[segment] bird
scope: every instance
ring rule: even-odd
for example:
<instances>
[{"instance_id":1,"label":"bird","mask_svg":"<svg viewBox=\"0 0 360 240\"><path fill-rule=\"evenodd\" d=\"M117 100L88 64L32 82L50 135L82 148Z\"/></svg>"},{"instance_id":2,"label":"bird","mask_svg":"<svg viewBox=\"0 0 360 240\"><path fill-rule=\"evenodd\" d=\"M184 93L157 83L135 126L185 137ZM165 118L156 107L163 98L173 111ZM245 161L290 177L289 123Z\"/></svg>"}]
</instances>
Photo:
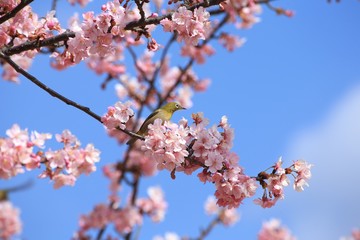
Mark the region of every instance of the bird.
<instances>
[{"instance_id":1,"label":"bird","mask_svg":"<svg viewBox=\"0 0 360 240\"><path fill-rule=\"evenodd\" d=\"M187 109L183 107L178 103L174 102L170 102L157 109L148 116L143 123L140 128L136 133L137 134L141 136L145 136L147 134L148 130L148 126L149 124L153 124L156 119L161 119L163 122L168 121L172 118L173 113L179 110L185 109ZM135 143L138 139L139 138L133 137L125 144L130 145L131 145Z\"/></svg>"}]
</instances>

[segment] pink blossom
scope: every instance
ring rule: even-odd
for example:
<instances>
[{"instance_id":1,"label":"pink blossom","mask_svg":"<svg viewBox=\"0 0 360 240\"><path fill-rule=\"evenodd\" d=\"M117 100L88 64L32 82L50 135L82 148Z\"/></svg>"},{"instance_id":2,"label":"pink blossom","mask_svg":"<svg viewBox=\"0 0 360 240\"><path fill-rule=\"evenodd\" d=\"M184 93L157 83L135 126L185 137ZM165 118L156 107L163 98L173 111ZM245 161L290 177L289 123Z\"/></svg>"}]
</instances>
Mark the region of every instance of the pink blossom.
<instances>
[{"instance_id":1,"label":"pink blossom","mask_svg":"<svg viewBox=\"0 0 360 240\"><path fill-rule=\"evenodd\" d=\"M108 164L103 167L103 173L110 181L109 190L110 188L110 194L109 198L110 202L119 203L120 199L119 200L118 192L120 189L119 179L122 174L122 172L117 169L116 164Z\"/></svg>"},{"instance_id":2,"label":"pink blossom","mask_svg":"<svg viewBox=\"0 0 360 240\"><path fill-rule=\"evenodd\" d=\"M164 198L164 196L163 192L160 187L149 187L147 193L148 191L149 198L141 198L137 200L136 204L141 210L143 212L149 215L154 222L159 222L163 220L167 209L167 204Z\"/></svg>"},{"instance_id":3,"label":"pink blossom","mask_svg":"<svg viewBox=\"0 0 360 240\"><path fill-rule=\"evenodd\" d=\"M268 198L267 196L263 196L262 198L255 199L254 202L255 204L260 206L264 208L270 208L274 206L278 200L280 198Z\"/></svg>"},{"instance_id":4,"label":"pink blossom","mask_svg":"<svg viewBox=\"0 0 360 240\"><path fill-rule=\"evenodd\" d=\"M22 224L19 217L20 213L19 209L15 208L10 201L0 201L0 238L3 239L12 239L13 236L18 234L21 232L22 228Z\"/></svg>"},{"instance_id":5,"label":"pink blossom","mask_svg":"<svg viewBox=\"0 0 360 240\"><path fill-rule=\"evenodd\" d=\"M215 197L213 196L209 196L206 201L204 206L206 214L211 215L216 214L220 211L220 207L218 206L217 206Z\"/></svg>"},{"instance_id":6,"label":"pink blossom","mask_svg":"<svg viewBox=\"0 0 360 240\"><path fill-rule=\"evenodd\" d=\"M151 79L156 69L156 64L153 60L154 53L152 52L146 51L137 61L137 69L139 76L143 77L144 74L147 79Z\"/></svg>"},{"instance_id":7,"label":"pink blossom","mask_svg":"<svg viewBox=\"0 0 360 240\"><path fill-rule=\"evenodd\" d=\"M311 177L311 172L310 170L313 165L306 162L307 161L302 160L298 160L294 162L293 166L294 170L297 174L294 184L294 189L297 191L302 191L304 190L304 186L309 186L307 182Z\"/></svg>"},{"instance_id":8,"label":"pink blossom","mask_svg":"<svg viewBox=\"0 0 360 240\"><path fill-rule=\"evenodd\" d=\"M276 219L273 219L269 221L264 223L263 224L262 228L258 234L258 240L296 240L296 239L291 233L288 229L282 226L281 225L280 221Z\"/></svg>"},{"instance_id":9,"label":"pink blossom","mask_svg":"<svg viewBox=\"0 0 360 240\"><path fill-rule=\"evenodd\" d=\"M206 91L211 82L211 80L209 79L202 79L197 81L196 81L194 85L194 90L200 92Z\"/></svg>"},{"instance_id":10,"label":"pink blossom","mask_svg":"<svg viewBox=\"0 0 360 240\"><path fill-rule=\"evenodd\" d=\"M221 155L216 152L210 152L212 153L208 154L207 159L205 161L205 165L209 167L209 171L212 173L214 173L221 169L222 169L223 165L223 159Z\"/></svg>"},{"instance_id":11,"label":"pink blossom","mask_svg":"<svg viewBox=\"0 0 360 240\"><path fill-rule=\"evenodd\" d=\"M122 129L125 129L125 125L128 120L134 115L134 111L130 108L131 106L131 102L127 102L123 103L121 102L117 102L112 108L112 106L108 108L108 111L101 119L102 122L108 130L110 130L114 128L119 127Z\"/></svg>"},{"instance_id":12,"label":"pink blossom","mask_svg":"<svg viewBox=\"0 0 360 240\"><path fill-rule=\"evenodd\" d=\"M165 168L171 171L177 166L179 166L184 162L185 158L188 154L187 150L186 141L184 138L188 134L188 130L181 126L167 122L163 124L161 119L155 119L154 124L150 124L148 134L145 138L144 143L141 148L144 151L156 161L158 165L158 168L162 169Z\"/></svg>"},{"instance_id":13,"label":"pink blossom","mask_svg":"<svg viewBox=\"0 0 360 240\"><path fill-rule=\"evenodd\" d=\"M172 14L171 20L167 19L160 20L160 24L164 26L164 31L168 31L171 32L176 31L178 34L177 38L178 42L183 41L187 44L196 45L200 39L205 39L208 35L211 29L211 27L209 19L210 15L203 7L195 8L193 12L189 10L188 11L186 7L182 6L177 9L177 11Z\"/></svg>"},{"instance_id":14,"label":"pink blossom","mask_svg":"<svg viewBox=\"0 0 360 240\"><path fill-rule=\"evenodd\" d=\"M215 52L215 51L210 45L206 44L201 47L197 47L190 45L186 45L182 46L181 51L181 55L184 56L188 56L192 58L197 62L195 63L201 64L205 63L206 57L213 55Z\"/></svg>"},{"instance_id":15,"label":"pink blossom","mask_svg":"<svg viewBox=\"0 0 360 240\"><path fill-rule=\"evenodd\" d=\"M135 225L139 225L142 224L142 217L137 208L129 206L126 207L117 211L113 213L113 220L115 227L116 230L120 233L127 233L131 232Z\"/></svg>"},{"instance_id":16,"label":"pink blossom","mask_svg":"<svg viewBox=\"0 0 360 240\"><path fill-rule=\"evenodd\" d=\"M156 174L157 172L157 165L155 161L152 161L151 157L144 155L144 154L140 149L136 150L135 149L130 152L130 154L129 159L127 163L127 167L130 168L134 167L140 170L141 174L145 176L152 176Z\"/></svg>"},{"instance_id":17,"label":"pink blossom","mask_svg":"<svg viewBox=\"0 0 360 240\"><path fill-rule=\"evenodd\" d=\"M193 93L190 87L186 85L182 87L181 86L178 90L178 93L176 97L175 96L175 101L179 103L180 103L180 105L186 108L188 108L192 107L193 103L192 104L191 98L193 95Z\"/></svg>"},{"instance_id":18,"label":"pink blossom","mask_svg":"<svg viewBox=\"0 0 360 240\"><path fill-rule=\"evenodd\" d=\"M56 139L59 143L64 143L65 146L72 145L80 145L80 143L76 137L76 136L72 134L69 130L64 130L61 134L57 134L55 135Z\"/></svg>"},{"instance_id":19,"label":"pink blossom","mask_svg":"<svg viewBox=\"0 0 360 240\"><path fill-rule=\"evenodd\" d=\"M5 81L6 80L17 83L19 82L18 76L19 78L19 73L15 71L15 69L11 66L8 64L6 62L3 66L3 70L2 77ZM11 58L15 63L25 70L27 70L30 66L32 62L32 59L25 56L15 55L11 57Z\"/></svg>"},{"instance_id":20,"label":"pink blossom","mask_svg":"<svg viewBox=\"0 0 360 240\"><path fill-rule=\"evenodd\" d=\"M120 45L113 48L113 54L101 57L97 55L91 55L88 60L87 63L88 67L92 69L95 73L100 75L101 74L106 73L115 78L116 77L120 76L126 72L126 68L124 64L116 62L119 60L123 58L123 50L121 45Z\"/></svg>"},{"instance_id":21,"label":"pink blossom","mask_svg":"<svg viewBox=\"0 0 360 240\"><path fill-rule=\"evenodd\" d=\"M79 231L86 231L92 228L100 229L110 222L111 220L112 215L112 211L109 207L108 205L103 204L99 204L98 206L97 204L89 215L82 215L80 218L79 223L81 230Z\"/></svg>"},{"instance_id":22,"label":"pink blossom","mask_svg":"<svg viewBox=\"0 0 360 240\"><path fill-rule=\"evenodd\" d=\"M0 138L0 178L4 178L7 179L24 172L23 166L28 170L34 169L40 166L41 157L41 153L34 153L35 147L42 148L44 147L44 143L46 140L51 138L51 134L45 134L34 132L29 136L27 129L23 130L15 123L11 128L6 131L8 138Z\"/></svg>"},{"instance_id":23,"label":"pink blossom","mask_svg":"<svg viewBox=\"0 0 360 240\"><path fill-rule=\"evenodd\" d=\"M57 174L59 175L54 176L52 180L54 181L54 186L53 184L54 189L57 189L65 185L74 186L76 180L75 176L71 175Z\"/></svg>"},{"instance_id":24,"label":"pink blossom","mask_svg":"<svg viewBox=\"0 0 360 240\"><path fill-rule=\"evenodd\" d=\"M58 188L65 185L74 185L77 177L82 174L88 174L96 170L95 163L100 160L99 156L100 152L92 144L88 144L84 149L80 149L80 143L76 137L68 130L64 130L62 134L56 134L56 140L64 145L62 149L56 150L39 151L35 153L35 148L44 149L46 140L51 139L51 134L45 133L39 133L35 131L29 136L27 129L23 130L15 123L10 129L6 131L8 138L0 138L0 178L7 179L24 172L24 168L31 170L41 167L41 164L45 165L45 169L38 177L43 178L48 177L54 181L54 188Z\"/></svg>"},{"instance_id":25,"label":"pink blossom","mask_svg":"<svg viewBox=\"0 0 360 240\"><path fill-rule=\"evenodd\" d=\"M51 139L52 137L52 135L48 133L38 133L37 131L33 131L35 132L32 132L30 137L31 141L31 143L35 146L39 148L44 148L45 141Z\"/></svg>"},{"instance_id":26,"label":"pink blossom","mask_svg":"<svg viewBox=\"0 0 360 240\"><path fill-rule=\"evenodd\" d=\"M193 147L194 152L194 156L199 157L206 157L209 153L211 149L215 149L215 148L219 142L218 139L213 138L209 133L207 130L204 129L197 134L197 139Z\"/></svg>"},{"instance_id":27,"label":"pink blossom","mask_svg":"<svg viewBox=\"0 0 360 240\"><path fill-rule=\"evenodd\" d=\"M244 38L240 38L237 36L231 35L226 33L222 33L220 36L219 40L220 42L227 50L231 52L235 50L235 48L239 48L240 47L244 44L246 40Z\"/></svg>"},{"instance_id":28,"label":"pink blossom","mask_svg":"<svg viewBox=\"0 0 360 240\"><path fill-rule=\"evenodd\" d=\"M60 31L62 30L60 24L58 20L55 16L55 11L53 10L48 13L43 21L44 21L44 24L46 24L47 29L51 30L55 30Z\"/></svg>"},{"instance_id":29,"label":"pink blossom","mask_svg":"<svg viewBox=\"0 0 360 240\"><path fill-rule=\"evenodd\" d=\"M243 200L250 197L254 195L257 188L256 180L239 172L235 171L231 179L227 179L219 174L215 174L213 178L215 182L216 188L215 196L218 200L217 202L219 206L226 206L230 208L238 207Z\"/></svg>"},{"instance_id":30,"label":"pink blossom","mask_svg":"<svg viewBox=\"0 0 360 240\"><path fill-rule=\"evenodd\" d=\"M225 208L223 208L219 215L220 220L225 226L229 226L233 225L238 221L240 217L238 213L236 208L229 209Z\"/></svg>"},{"instance_id":31,"label":"pink blossom","mask_svg":"<svg viewBox=\"0 0 360 240\"><path fill-rule=\"evenodd\" d=\"M148 43L147 47L149 51L153 51L154 52L158 50L160 46L153 37L152 39L151 37L151 39Z\"/></svg>"},{"instance_id":32,"label":"pink blossom","mask_svg":"<svg viewBox=\"0 0 360 240\"><path fill-rule=\"evenodd\" d=\"M230 17L230 21L236 23L236 26L240 28L250 28L256 23L260 21L260 19L257 15L261 13L261 8L260 4L256 4L253 0L226 0L220 4L220 7L226 11L229 15ZM241 21L237 22L237 17L241 17L240 18Z\"/></svg>"}]
</instances>

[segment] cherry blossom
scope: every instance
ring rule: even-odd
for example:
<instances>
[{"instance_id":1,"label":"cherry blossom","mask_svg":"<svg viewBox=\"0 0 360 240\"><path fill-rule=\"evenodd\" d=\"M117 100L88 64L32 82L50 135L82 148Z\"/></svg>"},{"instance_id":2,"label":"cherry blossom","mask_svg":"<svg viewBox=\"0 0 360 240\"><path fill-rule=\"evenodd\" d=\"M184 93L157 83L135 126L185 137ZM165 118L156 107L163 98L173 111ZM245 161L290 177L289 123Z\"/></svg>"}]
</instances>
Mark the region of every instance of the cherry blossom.
<instances>
[{"instance_id":1,"label":"cherry blossom","mask_svg":"<svg viewBox=\"0 0 360 240\"><path fill-rule=\"evenodd\" d=\"M95 163L99 161L99 150L95 149L92 144L88 144L84 149L80 148L80 143L76 137L72 135L70 131L66 130L61 134L56 134L56 140L64 145L63 149L53 151L53 150L42 151L45 147L45 141L52 138L51 134L45 133L39 133L35 131L29 134L27 129L23 130L16 124L6 131L8 138L0 138L0 177L6 179L10 178L20 173L24 173L24 168L27 170L33 170L40 167L45 164L45 169L38 177L43 178L48 177L54 181L54 188L58 188L65 185L74 185L77 177L82 174L88 174L96 170ZM35 153L36 148L39 150Z\"/></svg>"},{"instance_id":2,"label":"cherry blossom","mask_svg":"<svg viewBox=\"0 0 360 240\"><path fill-rule=\"evenodd\" d=\"M0 238L3 239L12 239L13 236L18 234L21 232L22 228L22 224L19 217L20 213L19 209L13 206L11 202L7 201L0 201Z\"/></svg>"},{"instance_id":3,"label":"cherry blossom","mask_svg":"<svg viewBox=\"0 0 360 240\"><path fill-rule=\"evenodd\" d=\"M196 8L193 12L187 9L183 6L177 9L177 11L172 14L171 20L167 19L164 19L160 22L166 32L172 32L177 31L177 39L179 42L183 41L187 44L193 45L197 45L197 44L200 39L204 40L208 35L211 29L211 25L209 20L210 14L202 7Z\"/></svg>"},{"instance_id":4,"label":"cherry blossom","mask_svg":"<svg viewBox=\"0 0 360 240\"><path fill-rule=\"evenodd\" d=\"M297 175L295 179L294 188L297 191L302 191L304 190L304 186L309 186L307 182L311 177L311 172L310 170L313 165L306 162L307 161L302 160L298 160L293 163L294 172L298 174Z\"/></svg>"},{"instance_id":5,"label":"cherry blossom","mask_svg":"<svg viewBox=\"0 0 360 240\"><path fill-rule=\"evenodd\" d=\"M219 38L219 42L229 51L231 52L235 50L235 49L240 47L247 41L243 38L239 38L238 36L231 35L226 33L222 33Z\"/></svg>"},{"instance_id":6,"label":"cherry blossom","mask_svg":"<svg viewBox=\"0 0 360 240\"><path fill-rule=\"evenodd\" d=\"M272 219L267 222L263 223L263 224L262 228L258 234L258 240L296 240L296 239L291 233L288 229L282 226L281 225L280 221L276 219Z\"/></svg>"},{"instance_id":7,"label":"cherry blossom","mask_svg":"<svg viewBox=\"0 0 360 240\"><path fill-rule=\"evenodd\" d=\"M163 220L166 212L167 207L167 203L164 199L164 194L160 187L151 187L147 190L149 197L150 198L142 198L138 199L136 204L141 210L143 212L149 215L154 222L159 222Z\"/></svg>"},{"instance_id":8,"label":"cherry blossom","mask_svg":"<svg viewBox=\"0 0 360 240\"><path fill-rule=\"evenodd\" d=\"M190 45L186 45L182 46L181 51L181 55L183 56L187 56L191 57L195 59L196 63L201 64L205 63L206 58L209 56L213 55L215 52L215 50L209 45L207 44L201 47L197 47Z\"/></svg>"},{"instance_id":9,"label":"cherry blossom","mask_svg":"<svg viewBox=\"0 0 360 240\"><path fill-rule=\"evenodd\" d=\"M108 130L111 130L118 127L121 129L125 129L125 125L128 120L134 115L134 111L130 108L131 106L131 102L122 103L120 102L116 102L114 106L110 106L108 109L107 113L101 118L102 122Z\"/></svg>"}]
</instances>

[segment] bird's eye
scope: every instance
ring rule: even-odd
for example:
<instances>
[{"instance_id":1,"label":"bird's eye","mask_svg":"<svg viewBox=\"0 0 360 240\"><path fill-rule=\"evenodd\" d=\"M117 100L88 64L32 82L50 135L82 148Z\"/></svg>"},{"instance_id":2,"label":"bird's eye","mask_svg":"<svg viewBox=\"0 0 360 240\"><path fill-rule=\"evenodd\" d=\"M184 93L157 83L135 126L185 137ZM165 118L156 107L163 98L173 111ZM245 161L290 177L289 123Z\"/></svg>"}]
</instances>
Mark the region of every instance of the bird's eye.
<instances>
[{"instance_id":1,"label":"bird's eye","mask_svg":"<svg viewBox=\"0 0 360 240\"><path fill-rule=\"evenodd\" d=\"M175 104L175 107L178 108L179 108L179 104Z\"/></svg>"}]
</instances>

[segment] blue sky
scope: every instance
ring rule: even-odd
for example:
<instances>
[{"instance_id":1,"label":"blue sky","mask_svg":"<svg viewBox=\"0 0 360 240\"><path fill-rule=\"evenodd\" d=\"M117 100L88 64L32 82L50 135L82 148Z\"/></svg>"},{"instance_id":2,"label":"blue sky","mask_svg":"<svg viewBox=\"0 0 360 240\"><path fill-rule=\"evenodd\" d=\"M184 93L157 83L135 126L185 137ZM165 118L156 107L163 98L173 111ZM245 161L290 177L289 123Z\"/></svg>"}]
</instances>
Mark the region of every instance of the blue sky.
<instances>
[{"instance_id":1,"label":"blue sky","mask_svg":"<svg viewBox=\"0 0 360 240\"><path fill-rule=\"evenodd\" d=\"M191 113L201 111L213 123L217 123L222 115L226 115L235 131L234 151L240 155L240 163L249 175L254 175L270 166L281 155L286 165L295 159L304 158L315 165L310 187L302 193L296 193L289 188L285 199L273 208L264 210L247 200L239 209L242 218L237 225L226 229L221 227L215 229L208 239L255 239L262 222L273 217L278 218L300 239L337 239L341 236L349 234L352 228L360 226L359 218L360 212L357 203L360 193L357 183L357 170L360 164L360 63L359 2L355 1L328 4L325 0L317 1L277 1L273 4L295 10L296 16L290 19L276 15L265 7L261 17L262 21L249 30L230 30L247 39L246 45L231 54L219 48L216 55L210 58L206 64L194 67L199 76L212 78L212 83L208 91L194 96L194 106L189 110L176 113L174 122L182 117L190 118ZM30 239L69 239L76 229L79 215L89 212L95 204L106 201L108 183L99 170L88 177L81 177L74 188L68 187L55 191L47 180L36 180L37 171L25 173L9 181L0 181L0 187L12 186L30 179L35 179L32 189L9 196L14 204L20 208L24 227L22 238ZM114 140L107 137L102 126L90 117L50 96L22 77L20 85L0 81L0 133L3 137L14 122L22 127L41 132L59 133L64 129L70 129L84 145L91 142L103 153L99 168L108 163L121 159L124 148L118 146ZM153 224L146 220L141 230L141 239L150 239L155 235L173 231L181 235L197 236L200 228L204 226L211 220L204 215L203 203L214 191L213 186L200 183L195 176L184 176L178 173L175 181L171 180L168 172L162 172L154 177L141 180L140 195L145 196L147 186L160 185L164 190L170 207L164 223ZM49 66L48 56L39 56L29 71L48 85L64 95L89 107L100 116L117 100L111 84L105 92L99 88L104 76L97 76L83 65L60 72L52 70ZM63 0L59 5L59 16L69 17L72 9ZM49 6L35 1L31 6L43 14ZM88 9L98 6L98 1L89 4ZM86 10L75 8L81 12Z\"/></svg>"}]
</instances>

